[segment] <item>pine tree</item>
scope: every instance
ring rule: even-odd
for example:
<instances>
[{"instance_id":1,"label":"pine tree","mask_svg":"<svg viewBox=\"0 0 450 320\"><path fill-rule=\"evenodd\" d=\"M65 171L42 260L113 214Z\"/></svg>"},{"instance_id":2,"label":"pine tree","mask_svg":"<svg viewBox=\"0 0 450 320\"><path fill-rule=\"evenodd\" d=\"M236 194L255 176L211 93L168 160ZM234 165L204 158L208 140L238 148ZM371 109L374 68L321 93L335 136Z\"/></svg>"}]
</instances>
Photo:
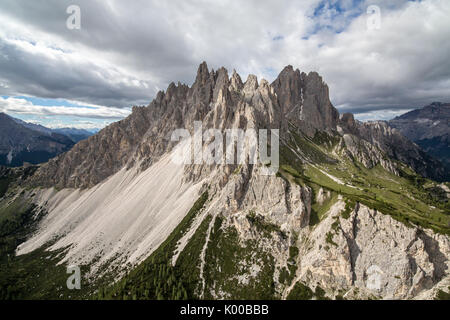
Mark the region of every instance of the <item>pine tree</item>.
<instances>
[{"instance_id":1,"label":"pine tree","mask_svg":"<svg viewBox=\"0 0 450 320\"><path fill-rule=\"evenodd\" d=\"M171 299L174 300L176 299L176 293L177 295L176 288L174 285L172 288L172 294Z\"/></svg>"}]
</instances>

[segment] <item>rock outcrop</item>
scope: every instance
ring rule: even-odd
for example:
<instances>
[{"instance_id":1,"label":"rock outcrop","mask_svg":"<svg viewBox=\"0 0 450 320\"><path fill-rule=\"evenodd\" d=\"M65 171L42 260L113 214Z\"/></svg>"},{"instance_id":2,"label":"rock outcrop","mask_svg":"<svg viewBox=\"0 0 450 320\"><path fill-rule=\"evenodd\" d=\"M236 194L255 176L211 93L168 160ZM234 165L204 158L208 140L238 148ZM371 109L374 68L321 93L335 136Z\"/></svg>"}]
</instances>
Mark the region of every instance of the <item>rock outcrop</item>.
<instances>
[{"instance_id":1,"label":"rock outcrop","mask_svg":"<svg viewBox=\"0 0 450 320\"><path fill-rule=\"evenodd\" d=\"M330 215L314 230L305 236L306 242L300 248L299 268L297 274L297 279L324 288L329 292L340 293L346 298L363 297L367 298L380 296L386 299L401 299L412 298L420 292L429 289L448 276L450 264L448 260L450 252L450 245L448 237L437 235L414 228L408 227L401 223L394 220L388 216L359 204L347 219L338 214L344 210L344 202L337 202L330 211ZM331 242L326 240L328 232L331 232ZM337 227L331 227L337 223Z\"/></svg>"}]
</instances>

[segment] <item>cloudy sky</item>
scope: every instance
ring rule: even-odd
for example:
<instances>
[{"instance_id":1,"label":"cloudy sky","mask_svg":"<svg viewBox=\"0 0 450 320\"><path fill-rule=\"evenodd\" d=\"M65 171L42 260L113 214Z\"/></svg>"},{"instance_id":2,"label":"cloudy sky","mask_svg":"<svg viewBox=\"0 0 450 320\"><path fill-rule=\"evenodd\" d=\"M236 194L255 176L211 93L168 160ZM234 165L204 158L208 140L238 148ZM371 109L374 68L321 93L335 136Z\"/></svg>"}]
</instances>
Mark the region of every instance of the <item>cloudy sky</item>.
<instances>
[{"instance_id":1,"label":"cloudy sky","mask_svg":"<svg viewBox=\"0 0 450 320\"><path fill-rule=\"evenodd\" d=\"M102 127L129 114L131 105L148 105L158 90L164 90L171 81L192 84L198 65L205 60L214 70L223 65L229 70L236 69L244 79L251 72L272 82L283 67L289 64L305 72L318 71L329 85L332 103L341 111L352 111L361 120L388 119L412 109L437 101L450 101L450 0L407 1L403 0L339 0L265 1L199 0L163 1L135 0L131 1L53 0L40 1L2 0L0 4L0 111L33 122L53 127L70 126L88 128ZM81 29L67 29L67 7L77 4L81 13Z\"/></svg>"}]
</instances>

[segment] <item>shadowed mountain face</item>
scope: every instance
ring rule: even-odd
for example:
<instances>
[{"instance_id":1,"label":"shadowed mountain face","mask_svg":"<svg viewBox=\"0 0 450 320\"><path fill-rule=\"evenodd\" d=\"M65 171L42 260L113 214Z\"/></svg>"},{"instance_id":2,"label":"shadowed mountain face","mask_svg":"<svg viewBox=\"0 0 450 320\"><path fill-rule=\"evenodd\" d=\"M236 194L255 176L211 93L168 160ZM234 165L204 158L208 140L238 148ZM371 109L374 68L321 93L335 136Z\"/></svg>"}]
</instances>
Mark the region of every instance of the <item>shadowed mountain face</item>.
<instances>
[{"instance_id":1,"label":"shadowed mountain face","mask_svg":"<svg viewBox=\"0 0 450 320\"><path fill-rule=\"evenodd\" d=\"M49 131L41 130L34 130L20 123L15 119L3 113L0 113L0 164L13 167L24 165L24 162L36 164L45 162L59 154L68 150L73 147L74 142L66 136ZM49 130L43 127L42 128Z\"/></svg>"},{"instance_id":2,"label":"shadowed mountain face","mask_svg":"<svg viewBox=\"0 0 450 320\"><path fill-rule=\"evenodd\" d=\"M60 128L52 129L52 132L61 134L66 136L70 138L74 143L78 143L78 142L86 139L94 134L95 133L82 129L71 128L67 127L68 128Z\"/></svg>"},{"instance_id":3,"label":"shadowed mountain face","mask_svg":"<svg viewBox=\"0 0 450 320\"><path fill-rule=\"evenodd\" d=\"M55 128L53 129L37 124L26 122L16 118L11 118L18 123L34 131L38 131L39 132L50 136L53 134L58 134L63 135L71 139L75 143L85 139L94 134L94 130L93 132L83 129L71 128L67 127L63 128Z\"/></svg>"},{"instance_id":4,"label":"shadowed mountain face","mask_svg":"<svg viewBox=\"0 0 450 320\"><path fill-rule=\"evenodd\" d=\"M428 153L441 161L450 171L450 103L445 103L435 102L430 105L426 106L421 109L411 111L395 118L388 122L390 126L399 130L404 135L417 144Z\"/></svg>"}]
</instances>

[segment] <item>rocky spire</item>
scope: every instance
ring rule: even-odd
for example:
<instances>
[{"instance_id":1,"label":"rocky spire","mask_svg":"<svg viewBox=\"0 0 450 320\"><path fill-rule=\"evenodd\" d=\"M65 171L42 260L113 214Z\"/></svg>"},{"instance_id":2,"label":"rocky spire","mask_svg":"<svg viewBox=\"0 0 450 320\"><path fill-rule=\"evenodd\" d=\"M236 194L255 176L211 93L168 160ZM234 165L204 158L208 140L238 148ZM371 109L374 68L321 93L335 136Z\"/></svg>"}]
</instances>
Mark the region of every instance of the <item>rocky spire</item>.
<instances>
[{"instance_id":1,"label":"rocky spire","mask_svg":"<svg viewBox=\"0 0 450 320\"><path fill-rule=\"evenodd\" d=\"M230 90L241 91L243 87L243 83L240 76L239 75L234 68L233 71L231 79Z\"/></svg>"},{"instance_id":2,"label":"rocky spire","mask_svg":"<svg viewBox=\"0 0 450 320\"><path fill-rule=\"evenodd\" d=\"M340 124L344 131L345 132L349 132L353 134L356 134L357 132L357 124L352 113L345 113L340 116Z\"/></svg>"},{"instance_id":3,"label":"rocky spire","mask_svg":"<svg viewBox=\"0 0 450 320\"><path fill-rule=\"evenodd\" d=\"M339 115L337 110L333 107L329 99L328 88L317 73L313 72L308 74L302 73L297 69L295 70L289 65L284 68L272 85L277 95L278 99L283 115L291 121L297 124L308 136L313 136L317 130L335 130Z\"/></svg>"},{"instance_id":4,"label":"rocky spire","mask_svg":"<svg viewBox=\"0 0 450 320\"><path fill-rule=\"evenodd\" d=\"M254 92L258 87L258 81L256 76L252 74L249 74L247 79L245 83L244 84L243 91L246 98L248 98L252 96Z\"/></svg>"},{"instance_id":5,"label":"rocky spire","mask_svg":"<svg viewBox=\"0 0 450 320\"><path fill-rule=\"evenodd\" d=\"M306 119L310 119L311 123L316 129L329 131L330 130L335 130L336 126L339 121L339 113L330 102L329 95L329 90L327 84L323 81L321 76L316 72L311 72L308 74L302 73L303 95L303 102Z\"/></svg>"},{"instance_id":6,"label":"rocky spire","mask_svg":"<svg viewBox=\"0 0 450 320\"><path fill-rule=\"evenodd\" d=\"M196 78L193 86L197 85L201 85L206 83L210 77L210 75L207 64L204 60L199 66L197 72Z\"/></svg>"},{"instance_id":7,"label":"rocky spire","mask_svg":"<svg viewBox=\"0 0 450 320\"><path fill-rule=\"evenodd\" d=\"M221 90L224 92L227 90L230 82L227 69L223 67L222 67L217 70L217 71L215 75L215 84L213 92L213 101L214 103L217 99L218 95Z\"/></svg>"},{"instance_id":8,"label":"rocky spire","mask_svg":"<svg viewBox=\"0 0 450 320\"><path fill-rule=\"evenodd\" d=\"M285 113L289 112L294 106L301 102L301 95L302 85L301 80L300 73L298 69L294 71L293 67L291 65L287 65L281 72L277 78L272 84L278 96L279 101L283 111Z\"/></svg>"},{"instance_id":9,"label":"rocky spire","mask_svg":"<svg viewBox=\"0 0 450 320\"><path fill-rule=\"evenodd\" d=\"M195 81L192 86L189 95L192 99L194 105L201 108L205 108L210 102L212 98L214 85L215 72L213 71L209 72L206 62L202 62L198 68L198 69Z\"/></svg>"}]
</instances>

